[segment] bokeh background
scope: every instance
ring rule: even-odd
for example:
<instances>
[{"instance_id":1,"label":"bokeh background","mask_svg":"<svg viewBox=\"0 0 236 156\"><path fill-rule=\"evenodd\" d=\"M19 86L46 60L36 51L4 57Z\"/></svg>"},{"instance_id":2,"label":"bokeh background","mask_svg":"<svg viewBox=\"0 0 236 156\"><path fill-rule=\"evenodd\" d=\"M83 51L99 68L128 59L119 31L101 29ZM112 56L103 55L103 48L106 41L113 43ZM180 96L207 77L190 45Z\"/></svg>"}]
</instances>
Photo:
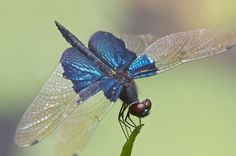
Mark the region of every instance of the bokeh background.
<instances>
[{"instance_id":1,"label":"bokeh background","mask_svg":"<svg viewBox=\"0 0 236 156\"><path fill-rule=\"evenodd\" d=\"M155 0L96 0L69 0L65 1L47 0L24 0L18 1L0 0L0 123L0 156L49 156L53 155L52 151L53 137L44 140L40 143L30 148L19 148L14 145L13 140L16 127L24 111L31 102L57 63L63 50L69 46L61 36L54 25L54 20L58 20L78 36L86 44L89 37L96 30L104 30L114 32L124 32L138 34L152 33L160 36L179 31L186 31L201 28L223 29L229 31L236 32L236 0ZM230 51L220 55L180 66L170 71L157 76L137 81L141 99L145 97L152 98L153 106L151 115L144 120L145 125L135 143L133 156L141 156L145 155L152 156L236 156L236 73L235 69L236 63L236 47ZM125 139L117 121L117 114L122 102L118 102L102 121L83 154L85 156L114 156L119 155Z\"/></svg>"}]
</instances>

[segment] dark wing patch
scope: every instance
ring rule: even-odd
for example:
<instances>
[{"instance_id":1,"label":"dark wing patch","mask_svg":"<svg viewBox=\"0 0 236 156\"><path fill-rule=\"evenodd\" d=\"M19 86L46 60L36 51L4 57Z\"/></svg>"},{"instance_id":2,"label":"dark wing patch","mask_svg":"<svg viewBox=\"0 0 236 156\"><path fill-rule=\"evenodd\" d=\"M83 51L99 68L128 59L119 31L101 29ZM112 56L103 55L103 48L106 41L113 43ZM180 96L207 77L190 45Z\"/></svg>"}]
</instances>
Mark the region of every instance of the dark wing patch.
<instances>
[{"instance_id":1,"label":"dark wing patch","mask_svg":"<svg viewBox=\"0 0 236 156\"><path fill-rule=\"evenodd\" d=\"M82 99L83 100L85 100L91 96L93 95L88 93L93 93L93 94L97 92L101 89L103 90L106 97L112 101L116 101L119 96L120 92L122 88L121 84L116 80L112 78L108 78L102 71L95 67L95 64L84 56L84 55L74 48L68 48L70 49L66 49L61 58L61 63L63 67L64 71L63 76L67 79L71 80L73 84L73 87L76 93L78 93ZM102 82L97 85L98 86L93 85L93 87L87 87L97 82ZM80 91L83 90L82 92Z\"/></svg>"},{"instance_id":2,"label":"dark wing patch","mask_svg":"<svg viewBox=\"0 0 236 156\"><path fill-rule=\"evenodd\" d=\"M130 64L136 57L136 54L133 52L128 50L125 45L124 41L115 37L113 34L106 32L105 32L100 31L95 33L90 37L88 45L90 50L100 59L105 63L112 69L115 70L121 70L127 68Z\"/></svg>"},{"instance_id":3,"label":"dark wing patch","mask_svg":"<svg viewBox=\"0 0 236 156\"><path fill-rule=\"evenodd\" d=\"M100 83L100 87L103 89L105 96L109 99L114 102L115 101L116 101L120 94L122 89L123 88L121 84L118 80L110 78L111 79L107 79Z\"/></svg>"},{"instance_id":4,"label":"dark wing patch","mask_svg":"<svg viewBox=\"0 0 236 156\"><path fill-rule=\"evenodd\" d=\"M155 61L146 55L141 55L135 59L135 60L129 67L128 72L128 76L131 78L139 78L146 77L150 76L155 75L157 74L158 70L155 65Z\"/></svg>"},{"instance_id":5,"label":"dark wing patch","mask_svg":"<svg viewBox=\"0 0 236 156\"><path fill-rule=\"evenodd\" d=\"M73 87L76 93L78 93L83 89L98 81L100 81L105 78L105 76L102 71L95 67L94 63L86 58L85 56L76 49L74 48L69 48L65 50L62 56L60 61L64 70L63 76L67 79L71 80L73 84Z\"/></svg>"}]
</instances>

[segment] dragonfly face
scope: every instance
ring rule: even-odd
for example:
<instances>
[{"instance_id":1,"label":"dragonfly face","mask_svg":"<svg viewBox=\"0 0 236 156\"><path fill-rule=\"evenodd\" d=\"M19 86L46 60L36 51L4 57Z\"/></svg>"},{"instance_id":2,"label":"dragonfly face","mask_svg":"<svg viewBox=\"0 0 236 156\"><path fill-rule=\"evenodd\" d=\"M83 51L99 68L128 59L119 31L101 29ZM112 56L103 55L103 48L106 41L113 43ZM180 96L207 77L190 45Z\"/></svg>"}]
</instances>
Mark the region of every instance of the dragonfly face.
<instances>
[{"instance_id":1,"label":"dragonfly face","mask_svg":"<svg viewBox=\"0 0 236 156\"><path fill-rule=\"evenodd\" d=\"M139 100L137 90L135 83L135 79L142 78L159 74L180 64L220 53L228 50L236 44L236 39L234 34L221 31L214 31L202 29L193 31L176 33L159 39L152 35L138 35L116 34L100 31L93 34L89 40L88 48L63 26L56 22L56 24L63 36L72 46L64 51L58 65L40 91L39 94L25 112L18 126L15 137L16 144L20 146L30 146L40 141L55 129L58 129L57 151L56 156L69 156L79 154L85 146L92 135L98 123L119 98L123 101L118 118L125 135L128 137L129 130L137 124L131 119L131 115L138 117L139 119L148 115L151 108L151 102L149 99Z\"/></svg>"},{"instance_id":2,"label":"dragonfly face","mask_svg":"<svg viewBox=\"0 0 236 156\"><path fill-rule=\"evenodd\" d=\"M149 115L149 113L151 109L151 105L152 105L150 100L149 99L145 99L141 102L138 102L134 103L129 106L129 113L133 115L133 116L140 117L140 118Z\"/></svg>"}]
</instances>

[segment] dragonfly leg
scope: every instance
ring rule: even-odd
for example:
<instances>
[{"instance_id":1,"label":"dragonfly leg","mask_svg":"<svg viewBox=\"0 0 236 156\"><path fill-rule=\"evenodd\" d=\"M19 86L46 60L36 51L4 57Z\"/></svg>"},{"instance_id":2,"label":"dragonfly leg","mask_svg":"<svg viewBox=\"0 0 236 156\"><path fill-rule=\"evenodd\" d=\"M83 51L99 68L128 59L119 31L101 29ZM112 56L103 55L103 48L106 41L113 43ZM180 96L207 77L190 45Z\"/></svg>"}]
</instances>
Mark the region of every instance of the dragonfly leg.
<instances>
[{"instance_id":1,"label":"dragonfly leg","mask_svg":"<svg viewBox=\"0 0 236 156\"><path fill-rule=\"evenodd\" d=\"M118 119L119 123L124 134L127 140L129 136L129 134L131 131L131 129L130 124L129 126L125 120L124 115L125 110L128 108L128 104L122 104L122 105L119 112Z\"/></svg>"},{"instance_id":2,"label":"dragonfly leg","mask_svg":"<svg viewBox=\"0 0 236 156\"><path fill-rule=\"evenodd\" d=\"M139 116L139 125L141 125L142 124L141 119Z\"/></svg>"},{"instance_id":3,"label":"dragonfly leg","mask_svg":"<svg viewBox=\"0 0 236 156\"><path fill-rule=\"evenodd\" d=\"M132 120L130 116L130 112L128 111L125 118L125 122L129 125L134 128L137 126L133 120Z\"/></svg>"},{"instance_id":4,"label":"dragonfly leg","mask_svg":"<svg viewBox=\"0 0 236 156\"><path fill-rule=\"evenodd\" d=\"M126 107L123 107L120 114L119 115L119 119L118 117L119 123L126 138L127 140L129 137L129 131L131 131L129 126L127 125L126 124L124 120L124 117L123 112L125 109L124 108Z\"/></svg>"}]
</instances>

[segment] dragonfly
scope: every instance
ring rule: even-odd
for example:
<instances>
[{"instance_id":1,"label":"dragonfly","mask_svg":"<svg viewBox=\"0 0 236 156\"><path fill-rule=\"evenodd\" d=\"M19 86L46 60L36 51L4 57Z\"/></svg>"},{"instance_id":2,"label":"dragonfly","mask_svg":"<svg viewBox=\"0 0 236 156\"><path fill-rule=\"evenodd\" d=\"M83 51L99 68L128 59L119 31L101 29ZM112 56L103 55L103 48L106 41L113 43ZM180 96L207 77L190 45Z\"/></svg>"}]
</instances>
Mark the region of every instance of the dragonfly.
<instances>
[{"instance_id":1,"label":"dragonfly","mask_svg":"<svg viewBox=\"0 0 236 156\"><path fill-rule=\"evenodd\" d=\"M230 49L236 44L236 36L232 33L223 31L202 29L185 32L174 33L160 38L150 34L142 35L123 34L100 31L94 33L90 38L87 47L67 29L56 21L55 23L65 40L72 46L64 51L57 66L41 89L39 93L25 112L17 128L15 136L15 143L20 146L27 147L38 143L56 129L58 137L56 148L56 156L75 156L79 155L93 134L99 122L112 107L119 98L122 102L118 116L118 120L127 138L130 130L138 124L131 118L138 118L141 124L141 119L149 115L152 104L151 100L147 98L139 101L135 79L144 78L157 75L181 64L221 53Z\"/></svg>"}]
</instances>

